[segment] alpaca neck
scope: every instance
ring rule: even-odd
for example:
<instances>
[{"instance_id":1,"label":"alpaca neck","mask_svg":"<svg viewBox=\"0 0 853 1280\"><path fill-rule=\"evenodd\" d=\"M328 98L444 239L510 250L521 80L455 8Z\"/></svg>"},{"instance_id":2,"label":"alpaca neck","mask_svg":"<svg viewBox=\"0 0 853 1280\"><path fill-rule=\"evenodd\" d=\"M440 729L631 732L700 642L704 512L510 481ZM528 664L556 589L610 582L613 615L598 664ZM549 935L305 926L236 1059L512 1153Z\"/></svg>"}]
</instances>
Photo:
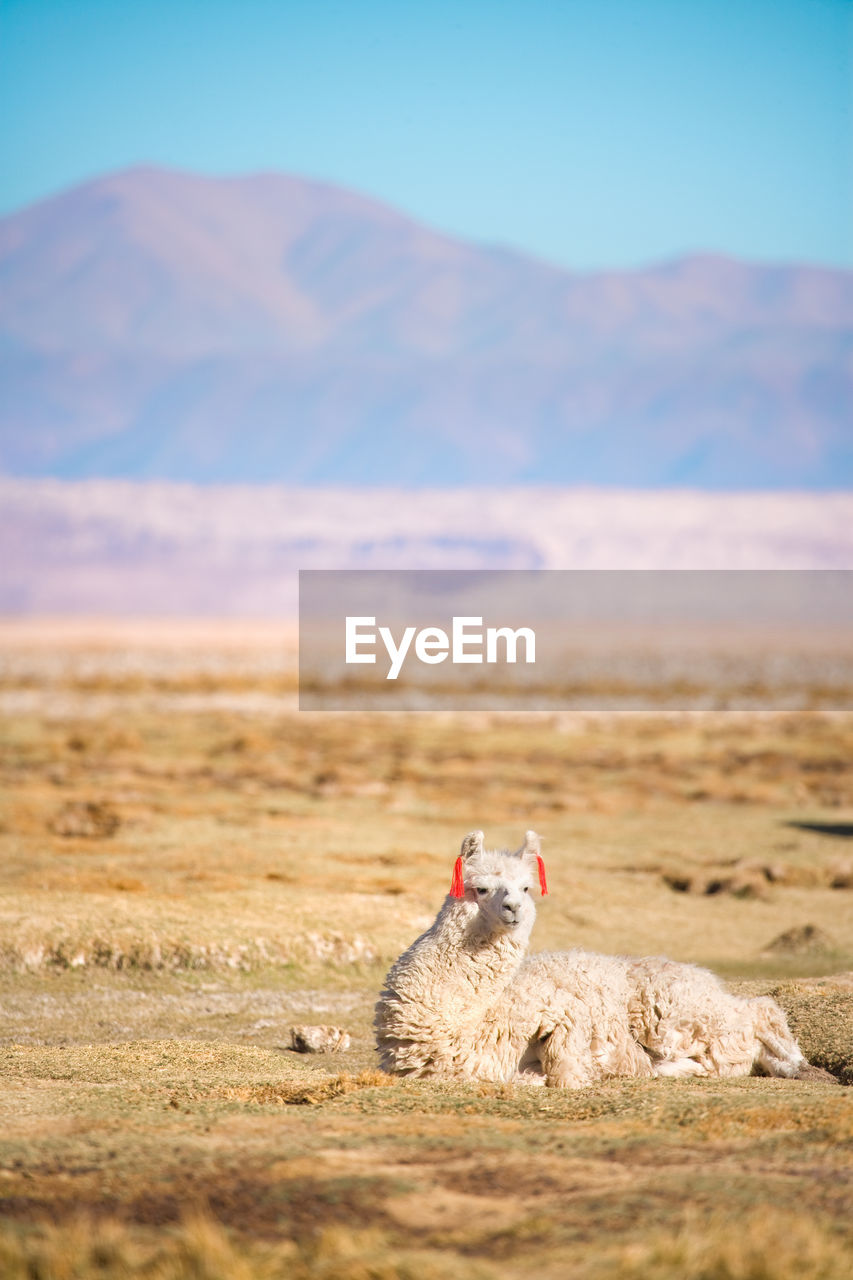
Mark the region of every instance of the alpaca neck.
<instances>
[{"instance_id":1,"label":"alpaca neck","mask_svg":"<svg viewBox=\"0 0 853 1280\"><path fill-rule=\"evenodd\" d=\"M439 1009L449 999L457 1000L473 1013L493 1004L511 981L526 955L530 928L509 932L492 932L474 904L452 900L446 903L430 930L400 959L393 973L392 984L399 995L415 997L420 1002Z\"/></svg>"}]
</instances>

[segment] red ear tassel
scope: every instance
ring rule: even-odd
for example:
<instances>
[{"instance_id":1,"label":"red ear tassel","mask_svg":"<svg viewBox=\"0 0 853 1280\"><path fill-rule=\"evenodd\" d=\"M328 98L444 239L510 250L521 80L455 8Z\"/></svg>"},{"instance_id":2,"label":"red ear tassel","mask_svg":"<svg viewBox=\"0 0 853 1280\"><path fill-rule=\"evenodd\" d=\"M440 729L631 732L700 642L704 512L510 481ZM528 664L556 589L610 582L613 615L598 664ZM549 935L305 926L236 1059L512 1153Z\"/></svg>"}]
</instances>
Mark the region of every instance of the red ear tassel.
<instances>
[{"instance_id":1,"label":"red ear tassel","mask_svg":"<svg viewBox=\"0 0 853 1280\"><path fill-rule=\"evenodd\" d=\"M465 897L465 892L463 870L463 863L460 855L456 860L454 867L453 876L450 891L450 896L460 899Z\"/></svg>"},{"instance_id":2,"label":"red ear tassel","mask_svg":"<svg viewBox=\"0 0 853 1280\"><path fill-rule=\"evenodd\" d=\"M538 872L541 895L546 896L548 892L544 862L541 856L537 855Z\"/></svg>"}]
</instances>

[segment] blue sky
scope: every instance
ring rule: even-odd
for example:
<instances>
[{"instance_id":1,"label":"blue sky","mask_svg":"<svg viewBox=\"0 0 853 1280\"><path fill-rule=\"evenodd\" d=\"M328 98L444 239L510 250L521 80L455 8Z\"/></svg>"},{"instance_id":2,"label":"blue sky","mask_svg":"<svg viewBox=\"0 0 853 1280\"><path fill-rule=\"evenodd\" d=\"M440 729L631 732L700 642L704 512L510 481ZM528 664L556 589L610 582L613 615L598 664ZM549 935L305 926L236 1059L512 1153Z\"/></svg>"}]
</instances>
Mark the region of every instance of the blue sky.
<instances>
[{"instance_id":1,"label":"blue sky","mask_svg":"<svg viewBox=\"0 0 853 1280\"><path fill-rule=\"evenodd\" d=\"M370 193L445 231L482 241L511 245L575 269L634 266L691 251L722 251L749 258L853 264L853 0L429 0L194 0L1 0L0 16L0 210L8 211L103 171L144 162L218 174L277 169L323 178Z\"/></svg>"}]
</instances>

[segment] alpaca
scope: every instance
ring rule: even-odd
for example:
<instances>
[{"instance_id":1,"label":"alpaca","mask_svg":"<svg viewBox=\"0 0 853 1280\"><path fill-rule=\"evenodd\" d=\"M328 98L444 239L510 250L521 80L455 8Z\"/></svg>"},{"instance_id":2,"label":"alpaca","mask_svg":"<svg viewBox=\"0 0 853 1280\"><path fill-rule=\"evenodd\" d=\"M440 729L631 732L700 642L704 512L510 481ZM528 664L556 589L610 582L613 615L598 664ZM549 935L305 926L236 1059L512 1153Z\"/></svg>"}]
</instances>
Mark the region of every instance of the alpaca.
<instances>
[{"instance_id":1,"label":"alpaca","mask_svg":"<svg viewBox=\"0 0 853 1280\"><path fill-rule=\"evenodd\" d=\"M536 851L530 841L515 855L484 850L482 832L473 832L463 841L451 892L432 926L398 959L390 971L376 1007L377 1044L382 1068L392 1074L507 1080L513 1078L536 1030L535 1019L531 1021L506 997L525 955L536 911L530 893Z\"/></svg>"},{"instance_id":2,"label":"alpaca","mask_svg":"<svg viewBox=\"0 0 853 1280\"><path fill-rule=\"evenodd\" d=\"M749 999L733 995L707 970L658 957L639 959L601 955L581 949L527 956L527 948L536 913L531 891L537 871L542 892L547 892L538 836L529 830L518 853L485 850L482 831L467 835L456 863L451 891L432 926L393 964L376 1007L377 1045L382 1068L391 1074L519 1082L579 1088L613 1076L739 1076L755 1071L788 1077L821 1072L808 1066L778 1005L768 997Z\"/></svg>"}]
</instances>

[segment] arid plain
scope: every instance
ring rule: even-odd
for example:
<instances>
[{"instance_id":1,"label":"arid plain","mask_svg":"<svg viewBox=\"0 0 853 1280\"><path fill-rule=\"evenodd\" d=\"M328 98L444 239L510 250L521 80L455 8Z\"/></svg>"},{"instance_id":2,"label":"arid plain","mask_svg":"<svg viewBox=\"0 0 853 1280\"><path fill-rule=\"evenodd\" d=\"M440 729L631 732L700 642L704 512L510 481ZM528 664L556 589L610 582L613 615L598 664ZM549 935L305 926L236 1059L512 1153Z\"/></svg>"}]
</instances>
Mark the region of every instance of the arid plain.
<instances>
[{"instance_id":1,"label":"arid plain","mask_svg":"<svg viewBox=\"0 0 853 1280\"><path fill-rule=\"evenodd\" d=\"M0 955L0 1273L18 1280L100 1277L374 1280L456 1277L604 1280L834 1280L853 1275L853 1089L818 1080L618 1081L580 1092L391 1080L375 1070L371 1008L390 962L429 924L442 901L462 834L482 825L490 842L516 846L529 826L542 834L551 892L540 904L533 948L585 947L627 953L663 953L712 966L738 989L776 994L812 1061L853 1084L853 715L827 707L772 712L367 715L297 711L294 630L282 624L4 623L0 629L2 749ZM349 1050L309 1056L286 1047L297 1024L332 1024L350 1033Z\"/></svg>"}]
</instances>

